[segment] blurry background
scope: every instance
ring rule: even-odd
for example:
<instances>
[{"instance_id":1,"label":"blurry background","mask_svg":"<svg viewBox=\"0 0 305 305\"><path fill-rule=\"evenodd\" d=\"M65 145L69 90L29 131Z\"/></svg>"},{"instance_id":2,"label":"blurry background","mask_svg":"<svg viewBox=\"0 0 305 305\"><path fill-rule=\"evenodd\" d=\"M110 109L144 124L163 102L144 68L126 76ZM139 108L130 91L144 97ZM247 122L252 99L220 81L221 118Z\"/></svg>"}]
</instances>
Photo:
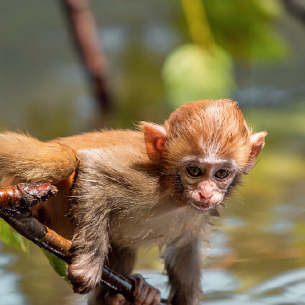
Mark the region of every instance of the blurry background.
<instances>
[{"instance_id":1,"label":"blurry background","mask_svg":"<svg viewBox=\"0 0 305 305\"><path fill-rule=\"evenodd\" d=\"M250 125L257 131L267 130L269 134L258 164L240 189L221 211L221 218L215 221L215 229L210 239L210 245L202 250L209 258L205 261L202 281L206 304L305 304L305 207L304 203L305 187L305 24L304 17L305 5L303 1L277 0L192 0L91 0L91 7L97 23L99 38L107 59L109 92L112 108L102 110L99 104L93 97L85 70L74 47L60 1L20 0L1 0L0 5L0 128L25 131L44 140L109 126L116 128L132 128L137 121L144 120L162 122L170 112L185 102L206 98L232 98L238 101ZM28 254L0 241L0 305L43 304L80 304L84 298L74 296L71 289L51 268L41 250L34 246L21 244L23 248L29 247ZM156 249L148 252L143 251L138 267L152 283L156 283L163 291L166 279L161 276L162 265ZM0 224L0 237L5 240L7 227ZM20 245L16 236L16 245Z\"/></svg>"}]
</instances>

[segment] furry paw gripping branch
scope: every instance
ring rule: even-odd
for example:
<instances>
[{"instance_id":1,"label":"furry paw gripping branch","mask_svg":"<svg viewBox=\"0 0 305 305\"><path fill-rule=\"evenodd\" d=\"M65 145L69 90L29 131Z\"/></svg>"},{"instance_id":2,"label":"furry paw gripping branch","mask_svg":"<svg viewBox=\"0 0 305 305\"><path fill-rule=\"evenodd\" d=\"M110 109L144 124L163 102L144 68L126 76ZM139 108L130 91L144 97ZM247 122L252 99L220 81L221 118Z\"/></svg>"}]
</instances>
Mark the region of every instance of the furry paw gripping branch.
<instances>
[{"instance_id":1,"label":"furry paw gripping branch","mask_svg":"<svg viewBox=\"0 0 305 305\"><path fill-rule=\"evenodd\" d=\"M252 133L236 103L225 99L214 101L204 100L186 104L172 113L163 125L144 122L139 124L138 131L124 130L99 131L43 142L26 135L10 132L0 134L0 168L1 188L22 182L35 183L51 182L60 190L56 196L32 208L33 217L63 236L72 240L72 258L67 267L67 274L75 292L83 294L92 291L89 304L123 304L122 295L105 296L106 291L97 285L100 281L104 264L121 274L130 278L135 283L134 304L141 305L160 304L160 293L137 275L131 275L139 247L163 246L164 263L170 286L170 305L199 305L200 289L200 266L199 239L209 225L210 219L219 206L241 180L243 175L250 172L260 151L263 147L266 132Z\"/></svg>"}]
</instances>

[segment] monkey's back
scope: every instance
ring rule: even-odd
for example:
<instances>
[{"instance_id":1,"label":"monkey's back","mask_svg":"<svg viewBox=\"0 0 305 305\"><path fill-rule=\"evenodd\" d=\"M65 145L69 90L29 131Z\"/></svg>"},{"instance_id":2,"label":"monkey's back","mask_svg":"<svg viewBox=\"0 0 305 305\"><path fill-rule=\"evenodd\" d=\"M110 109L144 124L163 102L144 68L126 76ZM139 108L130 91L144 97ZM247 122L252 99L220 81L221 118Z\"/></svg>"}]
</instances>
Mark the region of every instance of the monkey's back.
<instances>
[{"instance_id":1,"label":"monkey's back","mask_svg":"<svg viewBox=\"0 0 305 305\"><path fill-rule=\"evenodd\" d=\"M82 165L83 161L78 151L83 151L87 149L106 149L110 147L115 147L121 150L122 154L124 154L124 146L136 146L138 150L144 151L145 149L143 142L143 134L140 132L128 130L104 130L100 131L86 133L69 137L58 138L48 142L49 143L58 143L66 145L74 150ZM75 171L68 178L56 184L59 191L56 197L52 198L48 201L39 204L32 209L34 217L60 234L67 238L71 238L73 234L75 226L75 222L68 217L70 208L71 197L71 193L75 180Z\"/></svg>"},{"instance_id":2,"label":"monkey's back","mask_svg":"<svg viewBox=\"0 0 305 305\"><path fill-rule=\"evenodd\" d=\"M56 142L67 145L77 152L79 150L90 148L100 148L119 145L132 145L144 143L144 134L138 131L126 130L102 130L100 131L90 132L82 134L66 137L58 138L49 142ZM142 144L143 148L145 146Z\"/></svg>"}]
</instances>

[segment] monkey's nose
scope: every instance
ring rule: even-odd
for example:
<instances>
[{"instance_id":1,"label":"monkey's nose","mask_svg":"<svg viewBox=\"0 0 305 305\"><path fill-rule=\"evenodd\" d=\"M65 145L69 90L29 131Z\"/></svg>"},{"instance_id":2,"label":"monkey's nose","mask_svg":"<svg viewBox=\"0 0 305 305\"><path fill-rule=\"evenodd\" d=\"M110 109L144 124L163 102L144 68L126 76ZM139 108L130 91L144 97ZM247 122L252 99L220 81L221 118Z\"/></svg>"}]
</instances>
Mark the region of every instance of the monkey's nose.
<instances>
[{"instance_id":1,"label":"monkey's nose","mask_svg":"<svg viewBox=\"0 0 305 305\"><path fill-rule=\"evenodd\" d=\"M213 195L213 193L211 192L199 192L200 198L200 200L207 200L211 199L211 198Z\"/></svg>"}]
</instances>

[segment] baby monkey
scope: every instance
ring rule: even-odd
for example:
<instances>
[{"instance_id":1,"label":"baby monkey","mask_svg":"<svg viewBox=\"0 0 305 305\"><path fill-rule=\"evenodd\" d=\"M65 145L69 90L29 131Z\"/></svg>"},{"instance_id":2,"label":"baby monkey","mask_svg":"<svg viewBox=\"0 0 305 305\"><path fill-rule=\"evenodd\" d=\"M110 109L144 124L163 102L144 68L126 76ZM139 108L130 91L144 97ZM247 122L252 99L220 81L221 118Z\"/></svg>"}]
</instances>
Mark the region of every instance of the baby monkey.
<instances>
[{"instance_id":1,"label":"baby monkey","mask_svg":"<svg viewBox=\"0 0 305 305\"><path fill-rule=\"evenodd\" d=\"M172 113L163 125L143 122L139 125L139 131L123 130L99 131L43 142L26 135L9 132L0 135L0 175L2 187L22 182L37 183L53 181L59 190L58 195L47 202L38 204L32 211L35 218L67 238L72 238L72 261L67 267L67 275L76 293L87 293L93 290L89 304L124 304L126 300L120 295L109 296L99 285L102 273L102 266L105 264L119 273L132 279L136 286L133 305L157 305L160 301L160 293L138 276L131 275L139 247L164 246L163 254L166 272L169 278L170 292L169 303L175 305L198 305L200 297L200 236L206 234L212 216L225 198L241 180L242 175L250 173L263 146L266 132L253 133L246 123L242 113L234 101L223 99L214 101L203 100L186 104Z\"/></svg>"}]
</instances>

